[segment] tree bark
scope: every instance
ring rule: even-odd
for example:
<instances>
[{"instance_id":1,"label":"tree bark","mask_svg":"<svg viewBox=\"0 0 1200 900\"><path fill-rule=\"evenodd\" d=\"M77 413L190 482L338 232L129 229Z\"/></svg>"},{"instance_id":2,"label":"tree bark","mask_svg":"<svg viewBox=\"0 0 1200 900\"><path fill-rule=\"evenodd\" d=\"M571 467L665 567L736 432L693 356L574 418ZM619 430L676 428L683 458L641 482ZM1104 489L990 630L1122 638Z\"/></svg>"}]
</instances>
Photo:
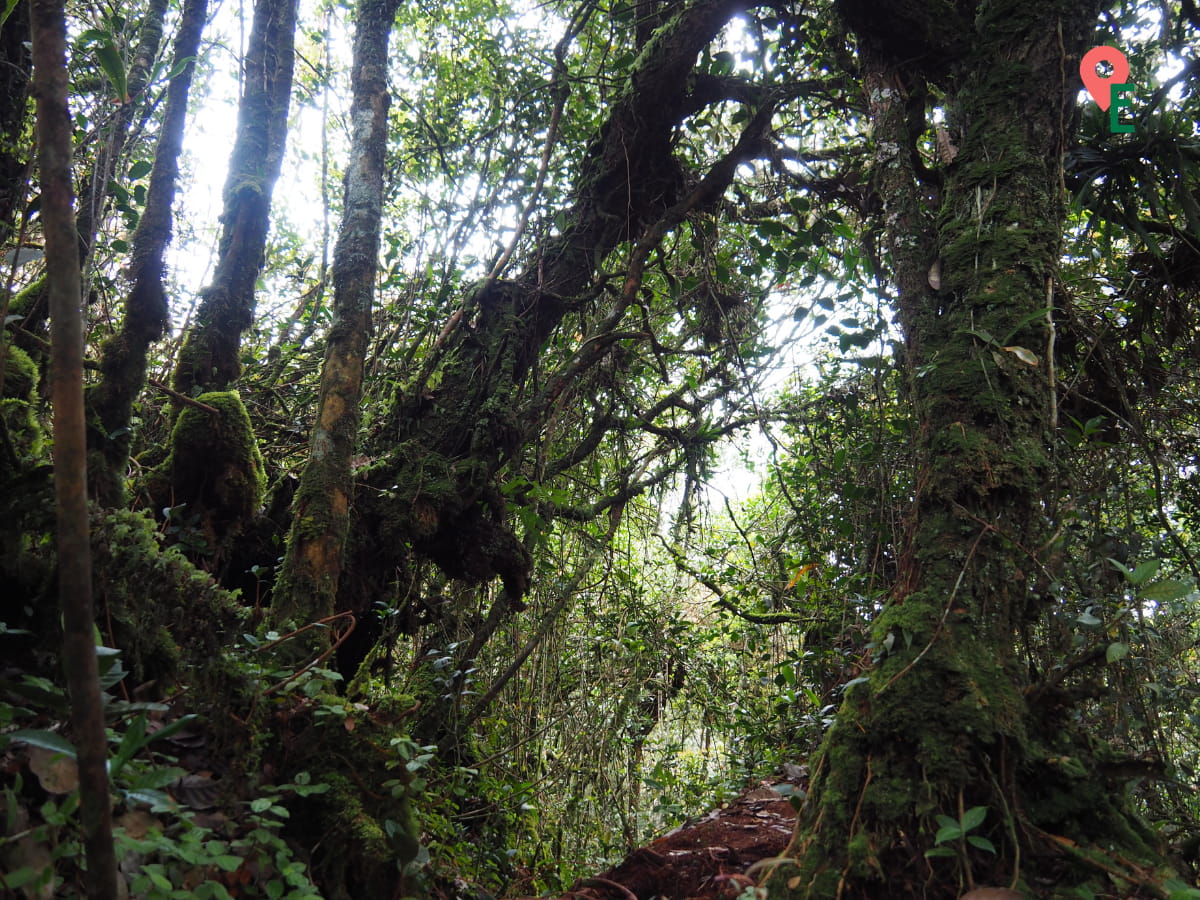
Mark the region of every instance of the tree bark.
<instances>
[{"instance_id":1,"label":"tree bark","mask_svg":"<svg viewBox=\"0 0 1200 900\"><path fill-rule=\"evenodd\" d=\"M814 778L790 853L796 863L777 867L767 885L781 897L954 897L977 879L1015 884L1038 865L1063 879L1061 834L1078 845L1114 843L1132 856L1149 853L1142 835L1098 770L1079 776L1064 760L1095 761L1094 743L1059 719L1061 706L1031 704L1028 669L1015 654L1018 634L1047 610L1054 484L1053 287L1065 217L1062 163L1076 93L1079 61L1099 10L1094 3L1026 1L956 5L960 18L944 14L944 3L902 3L889 13L847 1L841 11L857 33L876 150L874 184L884 204L885 229L904 336L908 395L918 420L916 489L897 581L872 630L877 655L867 675L852 685L813 767ZM940 89L954 158L932 173L917 155L916 138L926 130L926 84ZM959 839L946 858L925 856L934 847L938 814L958 820L964 810L978 805L988 812L974 832L1000 849L995 857Z\"/></svg>"},{"instance_id":2,"label":"tree bark","mask_svg":"<svg viewBox=\"0 0 1200 900\"><path fill-rule=\"evenodd\" d=\"M33 0L31 8L41 190L41 214L45 243L52 324L51 398L53 403L54 458L60 603L64 630L62 654L70 693L72 730L77 750L82 828L88 867L88 897L116 898L117 878L106 765L107 747L95 644L86 477L86 449L83 402L83 327L80 272L72 197L71 171L73 146L72 125L67 105L66 26L63 4L57 0Z\"/></svg>"},{"instance_id":3,"label":"tree bark","mask_svg":"<svg viewBox=\"0 0 1200 900\"><path fill-rule=\"evenodd\" d=\"M327 338L316 421L310 443L310 451L295 498L292 525L279 582L273 595L273 612L277 621L308 622L333 614L345 548L353 486L351 459L358 436L364 365L371 332L384 188L384 169L390 97L387 90L388 40L400 0L359 0L352 67L351 152L345 179L344 213L333 261L334 320Z\"/></svg>"},{"instance_id":4,"label":"tree bark","mask_svg":"<svg viewBox=\"0 0 1200 900\"><path fill-rule=\"evenodd\" d=\"M280 172L286 140L294 61L294 41L298 0L257 0L245 67L244 91L239 107L237 134L224 190L223 228L218 248L218 260L212 283L203 289L195 322L184 341L175 370L173 388L190 397L202 392L225 390L240 374L239 352L241 336L252 322L255 305L255 285L263 265L273 188Z\"/></svg>"},{"instance_id":5,"label":"tree bark","mask_svg":"<svg viewBox=\"0 0 1200 900\"><path fill-rule=\"evenodd\" d=\"M164 335L169 321L168 303L163 284L164 256L172 235L172 215L189 97L201 35L207 15L207 0L186 0L174 46L173 66L180 68L168 86L166 105L144 209L132 239L130 274L132 282L120 331L104 344L101 356L101 379L87 397L93 423L88 432L90 456L89 476L94 497L104 506L117 507L125 502L125 479L131 441L132 406L145 381L148 349Z\"/></svg>"}]
</instances>

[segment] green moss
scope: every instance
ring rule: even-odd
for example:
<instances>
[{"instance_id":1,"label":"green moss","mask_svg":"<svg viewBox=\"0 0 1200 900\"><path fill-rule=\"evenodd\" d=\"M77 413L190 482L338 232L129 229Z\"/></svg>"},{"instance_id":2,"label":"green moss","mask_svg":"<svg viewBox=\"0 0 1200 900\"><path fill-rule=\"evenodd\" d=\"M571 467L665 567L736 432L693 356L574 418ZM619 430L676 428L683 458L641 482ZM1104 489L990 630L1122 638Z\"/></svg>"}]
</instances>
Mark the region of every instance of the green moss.
<instances>
[{"instance_id":1,"label":"green moss","mask_svg":"<svg viewBox=\"0 0 1200 900\"><path fill-rule=\"evenodd\" d=\"M17 293L11 300L9 308L9 315L26 316L31 312L33 307L43 294L46 287L46 276L42 275Z\"/></svg>"},{"instance_id":2,"label":"green moss","mask_svg":"<svg viewBox=\"0 0 1200 900\"><path fill-rule=\"evenodd\" d=\"M241 632L248 614L229 593L219 588L208 574L198 570L176 549L162 548L155 525L145 514L115 509L93 516L93 559L97 608L104 611L106 625L110 622L116 644L123 652L136 681L159 680L166 685L180 678L186 669L190 681L199 671L218 664L221 653L231 639Z\"/></svg>"},{"instance_id":3,"label":"green moss","mask_svg":"<svg viewBox=\"0 0 1200 900\"><path fill-rule=\"evenodd\" d=\"M188 513L197 516L212 549L218 552L240 533L260 507L266 487L265 469L248 414L236 390L202 394L197 401L215 409L216 414L188 405L181 410L171 435L169 456L145 479L144 487L155 509L186 504Z\"/></svg>"},{"instance_id":4,"label":"green moss","mask_svg":"<svg viewBox=\"0 0 1200 900\"><path fill-rule=\"evenodd\" d=\"M7 342L0 347L4 362L4 375L3 396L0 400L0 417L9 442L19 460L29 461L42 456L44 442L42 429L35 414L36 391L39 379L38 367L25 351Z\"/></svg>"},{"instance_id":5,"label":"green moss","mask_svg":"<svg viewBox=\"0 0 1200 900\"><path fill-rule=\"evenodd\" d=\"M383 863L393 858L386 835L380 823L363 808L361 793L351 780L340 774L331 773L324 776L324 780L331 785L327 803L329 812L343 834L352 841L356 850L374 862Z\"/></svg>"},{"instance_id":6,"label":"green moss","mask_svg":"<svg viewBox=\"0 0 1200 900\"><path fill-rule=\"evenodd\" d=\"M37 366L25 351L7 342L3 348L5 368L4 397L19 397L27 399L31 398L39 380Z\"/></svg>"}]
</instances>

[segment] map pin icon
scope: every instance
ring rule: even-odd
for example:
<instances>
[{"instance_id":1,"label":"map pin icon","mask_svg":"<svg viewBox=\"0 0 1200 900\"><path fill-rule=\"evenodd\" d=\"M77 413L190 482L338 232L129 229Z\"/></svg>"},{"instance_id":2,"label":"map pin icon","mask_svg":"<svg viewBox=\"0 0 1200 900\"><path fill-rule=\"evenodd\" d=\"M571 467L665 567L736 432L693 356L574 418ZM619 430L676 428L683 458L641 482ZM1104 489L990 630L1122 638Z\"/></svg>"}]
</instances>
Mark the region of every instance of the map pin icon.
<instances>
[{"instance_id":1,"label":"map pin icon","mask_svg":"<svg viewBox=\"0 0 1200 900\"><path fill-rule=\"evenodd\" d=\"M1080 75L1090 95L1102 110L1108 110L1111 103L1111 84L1124 84L1129 73L1129 64L1124 54L1118 49L1107 46L1097 46L1087 52L1083 57L1080 64ZM1107 75L1099 75L1096 70L1097 64L1108 63L1113 70Z\"/></svg>"}]
</instances>

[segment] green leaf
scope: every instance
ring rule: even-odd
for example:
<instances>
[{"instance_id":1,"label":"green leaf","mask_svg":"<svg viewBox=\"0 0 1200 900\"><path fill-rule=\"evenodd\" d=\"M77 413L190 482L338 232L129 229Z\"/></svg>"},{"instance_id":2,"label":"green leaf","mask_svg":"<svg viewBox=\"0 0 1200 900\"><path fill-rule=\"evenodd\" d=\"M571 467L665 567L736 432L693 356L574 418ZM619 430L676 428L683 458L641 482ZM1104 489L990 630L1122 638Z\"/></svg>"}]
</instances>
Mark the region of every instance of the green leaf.
<instances>
[{"instance_id":1,"label":"green leaf","mask_svg":"<svg viewBox=\"0 0 1200 900\"><path fill-rule=\"evenodd\" d=\"M925 852L926 857L952 857L956 856L955 851L947 847L935 847Z\"/></svg>"},{"instance_id":2,"label":"green leaf","mask_svg":"<svg viewBox=\"0 0 1200 900\"><path fill-rule=\"evenodd\" d=\"M15 683L0 679L0 691L12 693L43 709L65 716L69 710L69 702L65 691L48 680L27 675L23 681Z\"/></svg>"},{"instance_id":3,"label":"green leaf","mask_svg":"<svg viewBox=\"0 0 1200 900\"><path fill-rule=\"evenodd\" d=\"M111 32L97 29L87 29L79 37L79 43L84 45L93 44L96 61L113 87L119 102L124 103L129 102L126 70L123 59L114 42Z\"/></svg>"},{"instance_id":4,"label":"green leaf","mask_svg":"<svg viewBox=\"0 0 1200 900\"><path fill-rule=\"evenodd\" d=\"M2 13L0 13L0 27L2 27L21 0L7 0L5 7Z\"/></svg>"},{"instance_id":5,"label":"green leaf","mask_svg":"<svg viewBox=\"0 0 1200 900\"><path fill-rule=\"evenodd\" d=\"M1129 580L1133 581L1133 571L1116 559L1111 558L1107 558L1108 563L1109 562Z\"/></svg>"},{"instance_id":6,"label":"green leaf","mask_svg":"<svg viewBox=\"0 0 1200 900\"><path fill-rule=\"evenodd\" d=\"M167 75L167 80L172 80L177 77L191 64L195 62L196 56L190 56L183 59L179 60Z\"/></svg>"},{"instance_id":7,"label":"green leaf","mask_svg":"<svg viewBox=\"0 0 1200 900\"><path fill-rule=\"evenodd\" d=\"M964 329L963 333L976 337L987 344L998 344L992 334L984 329Z\"/></svg>"},{"instance_id":8,"label":"green leaf","mask_svg":"<svg viewBox=\"0 0 1200 900\"><path fill-rule=\"evenodd\" d=\"M938 831L935 836L935 845L957 840L963 836L963 831L957 822L950 820L951 824L944 825Z\"/></svg>"},{"instance_id":9,"label":"green leaf","mask_svg":"<svg viewBox=\"0 0 1200 900\"><path fill-rule=\"evenodd\" d=\"M1152 559L1138 565L1131 574L1128 575L1130 582L1136 585L1146 583L1156 575L1160 566L1160 561L1156 559Z\"/></svg>"},{"instance_id":10,"label":"green leaf","mask_svg":"<svg viewBox=\"0 0 1200 900\"><path fill-rule=\"evenodd\" d=\"M976 848L981 849L994 855L997 851L993 843L989 840L981 836L972 835L967 837L967 842Z\"/></svg>"},{"instance_id":11,"label":"green leaf","mask_svg":"<svg viewBox=\"0 0 1200 900\"><path fill-rule=\"evenodd\" d=\"M129 102L126 71L120 54L110 39L98 44L95 49L97 62L105 73L113 87L118 100L122 103Z\"/></svg>"},{"instance_id":12,"label":"green leaf","mask_svg":"<svg viewBox=\"0 0 1200 900\"><path fill-rule=\"evenodd\" d=\"M140 160L131 165L128 175L129 180L138 180L151 172L152 168L152 164L145 160Z\"/></svg>"},{"instance_id":13,"label":"green leaf","mask_svg":"<svg viewBox=\"0 0 1200 900\"><path fill-rule=\"evenodd\" d=\"M15 890L38 880L46 874L46 870L29 867L23 867L0 877L0 882L7 890ZM33 896L41 893L34 892Z\"/></svg>"},{"instance_id":14,"label":"green leaf","mask_svg":"<svg viewBox=\"0 0 1200 900\"><path fill-rule=\"evenodd\" d=\"M72 743L57 733L41 730L18 730L4 736L12 741L20 741L38 748L60 753L72 759L76 759L76 751Z\"/></svg>"},{"instance_id":15,"label":"green leaf","mask_svg":"<svg viewBox=\"0 0 1200 900\"><path fill-rule=\"evenodd\" d=\"M173 803L170 797L164 792L159 790L141 788L129 791L124 795L130 800L148 805L152 809L169 809L173 807Z\"/></svg>"},{"instance_id":16,"label":"green leaf","mask_svg":"<svg viewBox=\"0 0 1200 900\"><path fill-rule=\"evenodd\" d=\"M972 830L980 825L986 819L988 808L984 806L976 806L967 810L963 815L961 826L963 832Z\"/></svg>"},{"instance_id":17,"label":"green leaf","mask_svg":"<svg viewBox=\"0 0 1200 900\"><path fill-rule=\"evenodd\" d=\"M148 743L169 737L184 729L198 719L197 714L188 714L181 717L152 733L149 737L146 743Z\"/></svg>"},{"instance_id":18,"label":"green leaf","mask_svg":"<svg viewBox=\"0 0 1200 900\"><path fill-rule=\"evenodd\" d=\"M1130 650L1127 644L1120 642L1113 642L1107 647L1106 654L1106 660L1109 664L1115 662L1127 656Z\"/></svg>"},{"instance_id":19,"label":"green leaf","mask_svg":"<svg viewBox=\"0 0 1200 900\"><path fill-rule=\"evenodd\" d=\"M1143 599L1159 603L1167 603L1182 599L1192 592L1192 584L1183 581L1170 579L1162 579L1142 586L1137 593Z\"/></svg>"}]
</instances>

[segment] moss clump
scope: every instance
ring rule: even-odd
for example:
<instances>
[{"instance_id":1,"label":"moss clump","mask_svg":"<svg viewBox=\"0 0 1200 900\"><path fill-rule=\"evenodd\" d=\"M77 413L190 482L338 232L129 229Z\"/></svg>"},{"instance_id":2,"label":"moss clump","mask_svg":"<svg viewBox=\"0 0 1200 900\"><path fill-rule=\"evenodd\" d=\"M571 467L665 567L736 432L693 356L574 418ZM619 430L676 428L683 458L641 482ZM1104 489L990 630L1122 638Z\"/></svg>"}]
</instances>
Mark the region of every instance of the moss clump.
<instances>
[{"instance_id":1,"label":"moss clump","mask_svg":"<svg viewBox=\"0 0 1200 900\"><path fill-rule=\"evenodd\" d=\"M8 463L29 461L41 455L43 447L43 432L35 414L36 391L39 379L38 367L25 351L14 345L7 343L0 346L4 369L3 395L0 399L0 417L12 453L17 459L8 459Z\"/></svg>"},{"instance_id":2,"label":"moss clump","mask_svg":"<svg viewBox=\"0 0 1200 900\"><path fill-rule=\"evenodd\" d=\"M9 316L28 316L36 303L40 299L46 290L47 280L44 274L16 293L10 302L9 311Z\"/></svg>"},{"instance_id":3,"label":"moss clump","mask_svg":"<svg viewBox=\"0 0 1200 900\"><path fill-rule=\"evenodd\" d=\"M196 399L216 412L188 405L180 412L171 436L169 456L147 477L144 487L154 508L186 506L189 514L197 517L197 523L215 554L222 555L259 509L266 487L265 469L248 414L236 390L202 394Z\"/></svg>"}]
</instances>

